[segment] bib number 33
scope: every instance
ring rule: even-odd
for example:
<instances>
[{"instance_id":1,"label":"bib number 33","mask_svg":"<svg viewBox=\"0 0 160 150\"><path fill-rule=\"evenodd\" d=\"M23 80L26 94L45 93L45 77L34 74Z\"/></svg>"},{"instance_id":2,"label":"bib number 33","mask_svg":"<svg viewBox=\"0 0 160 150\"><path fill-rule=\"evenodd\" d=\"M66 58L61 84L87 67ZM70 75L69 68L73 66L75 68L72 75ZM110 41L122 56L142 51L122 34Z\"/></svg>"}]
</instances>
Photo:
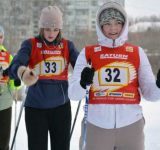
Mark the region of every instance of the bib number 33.
<instances>
[{"instance_id":1,"label":"bib number 33","mask_svg":"<svg viewBox=\"0 0 160 150\"><path fill-rule=\"evenodd\" d=\"M46 73L51 73L49 72L55 73L56 71L56 62L46 62L46 66L47 68L45 70Z\"/></svg>"},{"instance_id":2,"label":"bib number 33","mask_svg":"<svg viewBox=\"0 0 160 150\"><path fill-rule=\"evenodd\" d=\"M41 69L40 67L41 72L40 70L42 76L43 75L59 75L62 71L62 61L60 60L51 60L49 61L45 62L47 63L43 62L41 64Z\"/></svg>"}]
</instances>

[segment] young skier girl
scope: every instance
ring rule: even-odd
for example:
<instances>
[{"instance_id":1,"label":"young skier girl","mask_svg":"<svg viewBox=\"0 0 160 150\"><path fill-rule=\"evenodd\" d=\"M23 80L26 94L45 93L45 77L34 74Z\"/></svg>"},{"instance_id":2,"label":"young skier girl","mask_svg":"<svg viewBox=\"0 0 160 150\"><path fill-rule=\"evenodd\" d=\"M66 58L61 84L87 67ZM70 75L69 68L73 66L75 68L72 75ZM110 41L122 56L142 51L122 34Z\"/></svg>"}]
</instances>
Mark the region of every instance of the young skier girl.
<instances>
[{"instance_id":1,"label":"young skier girl","mask_svg":"<svg viewBox=\"0 0 160 150\"><path fill-rule=\"evenodd\" d=\"M157 101L160 97L160 72L158 73L156 82L149 62L146 55L141 47L126 43L128 31L128 20L127 13L121 5L112 1L113 2L108 2L99 7L96 17L96 29L98 37L99 45L87 46L83 49L78 57L74 70L74 73L69 88L69 98L73 100L79 100L85 97L86 91L86 84L91 84L88 111L87 135L86 142L86 150L144 150L144 133L143 131L145 123L141 107L139 104L141 100L141 96L138 89L140 88L145 99L151 101ZM84 119L82 122L82 131L80 139L80 150L82 149L83 141L83 127ZM87 67L88 61L91 58L92 68Z\"/></svg>"},{"instance_id":2,"label":"young skier girl","mask_svg":"<svg viewBox=\"0 0 160 150\"><path fill-rule=\"evenodd\" d=\"M63 38L62 39L61 31L63 23L62 20L62 14L59 8L55 6L48 6L42 10L39 22L40 31L38 36L24 41L21 47L13 61L9 69L10 74L10 78L20 78L25 84L29 86L25 104L25 118L26 126L28 137L28 146L29 150L47 150L48 140L48 131L50 134L51 146L51 150L69 150L70 137L71 117L71 110L70 101L68 97L68 66L70 62L73 68L74 67L78 54L77 50L72 42Z\"/></svg>"}]
</instances>

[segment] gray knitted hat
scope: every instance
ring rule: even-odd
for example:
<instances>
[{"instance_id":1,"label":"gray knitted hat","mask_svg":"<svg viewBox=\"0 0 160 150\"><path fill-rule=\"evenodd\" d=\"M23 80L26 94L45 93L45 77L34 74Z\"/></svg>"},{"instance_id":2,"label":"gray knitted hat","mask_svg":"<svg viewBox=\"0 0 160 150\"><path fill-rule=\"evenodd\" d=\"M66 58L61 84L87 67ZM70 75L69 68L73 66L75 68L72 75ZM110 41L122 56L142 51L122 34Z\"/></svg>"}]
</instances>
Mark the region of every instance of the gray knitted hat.
<instances>
[{"instance_id":1,"label":"gray knitted hat","mask_svg":"<svg viewBox=\"0 0 160 150\"><path fill-rule=\"evenodd\" d=\"M122 21L124 24L125 20L124 17L121 12L116 9L110 8L103 10L100 15L99 20L100 26L103 26L105 22L111 19L116 19Z\"/></svg>"}]
</instances>

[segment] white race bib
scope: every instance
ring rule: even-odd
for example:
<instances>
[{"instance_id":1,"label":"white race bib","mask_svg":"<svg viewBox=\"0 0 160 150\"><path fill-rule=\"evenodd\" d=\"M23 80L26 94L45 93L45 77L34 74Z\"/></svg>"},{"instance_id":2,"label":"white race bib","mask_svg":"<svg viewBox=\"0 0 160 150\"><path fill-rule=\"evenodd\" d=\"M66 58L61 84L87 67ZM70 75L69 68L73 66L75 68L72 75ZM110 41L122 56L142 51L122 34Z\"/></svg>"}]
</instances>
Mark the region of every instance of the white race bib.
<instances>
[{"instance_id":1,"label":"white race bib","mask_svg":"<svg viewBox=\"0 0 160 150\"><path fill-rule=\"evenodd\" d=\"M42 61L44 62L40 63L40 75L57 75L61 74L62 70L62 60L46 60L46 62Z\"/></svg>"},{"instance_id":2,"label":"white race bib","mask_svg":"<svg viewBox=\"0 0 160 150\"><path fill-rule=\"evenodd\" d=\"M104 67L102 67L99 71L99 82L100 86L105 86L103 85L109 86L107 85L120 86L127 86L129 83L129 68L127 67L118 67L120 66L116 67L106 66Z\"/></svg>"}]
</instances>

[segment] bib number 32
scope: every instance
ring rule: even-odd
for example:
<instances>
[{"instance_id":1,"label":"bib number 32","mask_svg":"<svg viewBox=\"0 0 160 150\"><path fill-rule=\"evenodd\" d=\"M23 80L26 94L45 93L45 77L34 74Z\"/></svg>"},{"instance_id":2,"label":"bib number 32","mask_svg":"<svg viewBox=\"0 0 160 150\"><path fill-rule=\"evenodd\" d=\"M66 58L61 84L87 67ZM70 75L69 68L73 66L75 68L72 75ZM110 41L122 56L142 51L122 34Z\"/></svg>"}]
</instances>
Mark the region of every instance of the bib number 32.
<instances>
[{"instance_id":1,"label":"bib number 32","mask_svg":"<svg viewBox=\"0 0 160 150\"><path fill-rule=\"evenodd\" d=\"M113 82L121 82L121 79L119 79L120 71L118 68L114 68L113 71L109 68L108 67L105 71L107 74L107 78L105 78L106 82L111 82L112 81L112 77L113 79ZM113 74L115 74L114 79L113 76Z\"/></svg>"},{"instance_id":2,"label":"bib number 32","mask_svg":"<svg viewBox=\"0 0 160 150\"><path fill-rule=\"evenodd\" d=\"M128 85L129 81L129 71L128 67L114 67L110 66L108 67L104 67L99 70L99 76L98 74L99 80L99 85L101 86L108 85L119 86L123 86Z\"/></svg>"}]
</instances>

